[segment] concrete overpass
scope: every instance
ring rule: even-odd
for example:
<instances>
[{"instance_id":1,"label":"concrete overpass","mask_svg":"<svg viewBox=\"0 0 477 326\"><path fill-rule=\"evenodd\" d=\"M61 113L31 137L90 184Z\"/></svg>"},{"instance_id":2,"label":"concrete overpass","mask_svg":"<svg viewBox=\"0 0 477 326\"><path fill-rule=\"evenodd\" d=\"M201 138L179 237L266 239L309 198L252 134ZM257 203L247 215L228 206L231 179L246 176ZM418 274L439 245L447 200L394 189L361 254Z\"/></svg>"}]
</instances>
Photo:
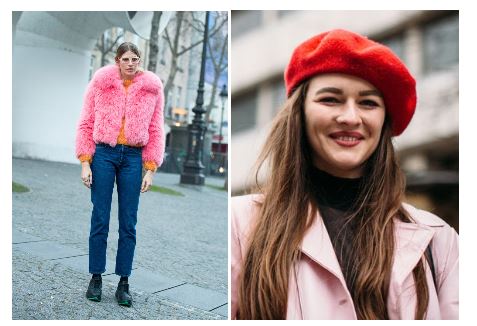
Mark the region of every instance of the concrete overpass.
<instances>
[{"instance_id":1,"label":"concrete overpass","mask_svg":"<svg viewBox=\"0 0 477 326\"><path fill-rule=\"evenodd\" d=\"M65 162L77 162L74 151L76 125L80 114L85 89L88 84L91 55L95 42L105 30L114 27L120 27L145 39L149 38L153 12L134 12L118 11L114 12L12 12L13 49L12 140L13 157L32 158ZM159 32L163 31L173 12L163 12Z\"/></svg>"}]
</instances>

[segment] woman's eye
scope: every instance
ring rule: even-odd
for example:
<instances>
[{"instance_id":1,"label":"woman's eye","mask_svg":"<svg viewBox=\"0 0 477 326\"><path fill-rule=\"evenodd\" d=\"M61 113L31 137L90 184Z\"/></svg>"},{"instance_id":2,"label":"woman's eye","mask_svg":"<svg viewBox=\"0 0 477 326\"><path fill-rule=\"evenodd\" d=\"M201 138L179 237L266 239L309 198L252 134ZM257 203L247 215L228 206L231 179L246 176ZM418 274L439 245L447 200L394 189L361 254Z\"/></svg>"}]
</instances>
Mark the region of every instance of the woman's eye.
<instances>
[{"instance_id":1,"label":"woman's eye","mask_svg":"<svg viewBox=\"0 0 477 326\"><path fill-rule=\"evenodd\" d=\"M377 101L371 100L367 99L369 100L364 100L360 102L360 104L365 106L372 107L376 107L380 105L376 102Z\"/></svg>"},{"instance_id":2,"label":"woman's eye","mask_svg":"<svg viewBox=\"0 0 477 326\"><path fill-rule=\"evenodd\" d=\"M324 97L326 98L322 98L318 100L318 102L323 103L327 103L331 104L335 103L339 103L339 100L337 98L331 97Z\"/></svg>"}]
</instances>

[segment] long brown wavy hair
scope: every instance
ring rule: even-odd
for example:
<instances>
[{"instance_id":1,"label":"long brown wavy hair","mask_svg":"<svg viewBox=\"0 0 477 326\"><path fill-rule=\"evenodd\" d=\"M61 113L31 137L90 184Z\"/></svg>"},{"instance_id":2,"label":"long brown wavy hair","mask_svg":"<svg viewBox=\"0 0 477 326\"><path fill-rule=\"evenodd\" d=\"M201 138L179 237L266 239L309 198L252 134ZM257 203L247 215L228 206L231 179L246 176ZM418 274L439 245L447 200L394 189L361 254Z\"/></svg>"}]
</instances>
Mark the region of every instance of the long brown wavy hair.
<instances>
[{"instance_id":1,"label":"long brown wavy hair","mask_svg":"<svg viewBox=\"0 0 477 326\"><path fill-rule=\"evenodd\" d=\"M290 270L300 258L299 247L305 233L312 223L318 206L313 199L310 177L313 166L310 146L305 131L304 101L309 83L305 82L299 86L287 100L275 119L273 125L257 162L256 181L261 168L266 162L269 166L268 179L262 187L257 184L257 190L265 195L256 222L252 229L239 283L238 319L285 319L287 310L287 296ZM359 195L358 203L347 221L356 223L357 227L353 236L354 240L352 258L343 269L346 277L352 280L349 290L353 300L358 319L389 319L386 306L394 251L394 227L393 218L397 217L404 222L413 222L402 206L405 186L405 179L399 167L392 143L390 123L385 119L379 143L375 151L365 164L363 176L366 181ZM413 272L416 289L417 299L415 319L425 319L429 298L423 260L419 261Z\"/></svg>"}]
</instances>

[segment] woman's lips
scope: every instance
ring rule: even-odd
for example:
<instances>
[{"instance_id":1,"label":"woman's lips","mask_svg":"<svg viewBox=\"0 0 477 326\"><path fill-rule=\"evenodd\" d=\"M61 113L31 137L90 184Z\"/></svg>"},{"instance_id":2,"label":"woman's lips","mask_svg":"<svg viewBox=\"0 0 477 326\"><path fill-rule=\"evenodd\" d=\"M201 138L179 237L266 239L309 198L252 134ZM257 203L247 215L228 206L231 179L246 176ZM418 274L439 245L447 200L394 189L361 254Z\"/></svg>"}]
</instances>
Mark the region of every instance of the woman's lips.
<instances>
[{"instance_id":1,"label":"woman's lips","mask_svg":"<svg viewBox=\"0 0 477 326\"><path fill-rule=\"evenodd\" d=\"M335 132L330 134L330 137L339 145L345 147L353 147L359 144L364 138L359 132L349 132L341 131L339 132Z\"/></svg>"}]
</instances>

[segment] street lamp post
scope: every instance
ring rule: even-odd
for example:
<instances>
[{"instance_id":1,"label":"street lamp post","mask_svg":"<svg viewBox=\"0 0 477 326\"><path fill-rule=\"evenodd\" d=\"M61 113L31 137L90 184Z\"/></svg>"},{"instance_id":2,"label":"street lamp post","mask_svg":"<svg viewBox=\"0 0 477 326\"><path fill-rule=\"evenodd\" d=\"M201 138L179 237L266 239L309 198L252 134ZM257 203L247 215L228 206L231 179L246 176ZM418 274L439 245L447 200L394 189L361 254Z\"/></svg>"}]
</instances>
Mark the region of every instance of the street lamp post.
<instances>
[{"instance_id":1,"label":"street lamp post","mask_svg":"<svg viewBox=\"0 0 477 326\"><path fill-rule=\"evenodd\" d=\"M219 134L219 151L222 152L221 150L222 136L223 115L224 112L225 102L227 98L228 94L226 85L224 84L220 93L219 92L219 96L221 99L222 105L221 112L221 116Z\"/></svg>"},{"instance_id":2,"label":"street lamp post","mask_svg":"<svg viewBox=\"0 0 477 326\"><path fill-rule=\"evenodd\" d=\"M225 104L226 99L228 94L227 89L225 84L224 84L220 93L219 94L222 104L221 116L219 134L219 142L218 146L220 154L221 161L221 165L218 172L223 173L225 170L225 153L222 152L222 147L221 149L223 135L222 134L223 116Z\"/></svg>"},{"instance_id":3,"label":"street lamp post","mask_svg":"<svg viewBox=\"0 0 477 326\"><path fill-rule=\"evenodd\" d=\"M205 177L203 173L204 167L202 161L204 137L207 127L202 115L207 111L203 108L204 100L204 82L207 44L208 40L208 29L209 13L207 10L205 20L204 35L200 76L195 107L191 110L194 112L194 118L191 124L188 125L188 150L180 180L180 184L204 185Z\"/></svg>"}]
</instances>

